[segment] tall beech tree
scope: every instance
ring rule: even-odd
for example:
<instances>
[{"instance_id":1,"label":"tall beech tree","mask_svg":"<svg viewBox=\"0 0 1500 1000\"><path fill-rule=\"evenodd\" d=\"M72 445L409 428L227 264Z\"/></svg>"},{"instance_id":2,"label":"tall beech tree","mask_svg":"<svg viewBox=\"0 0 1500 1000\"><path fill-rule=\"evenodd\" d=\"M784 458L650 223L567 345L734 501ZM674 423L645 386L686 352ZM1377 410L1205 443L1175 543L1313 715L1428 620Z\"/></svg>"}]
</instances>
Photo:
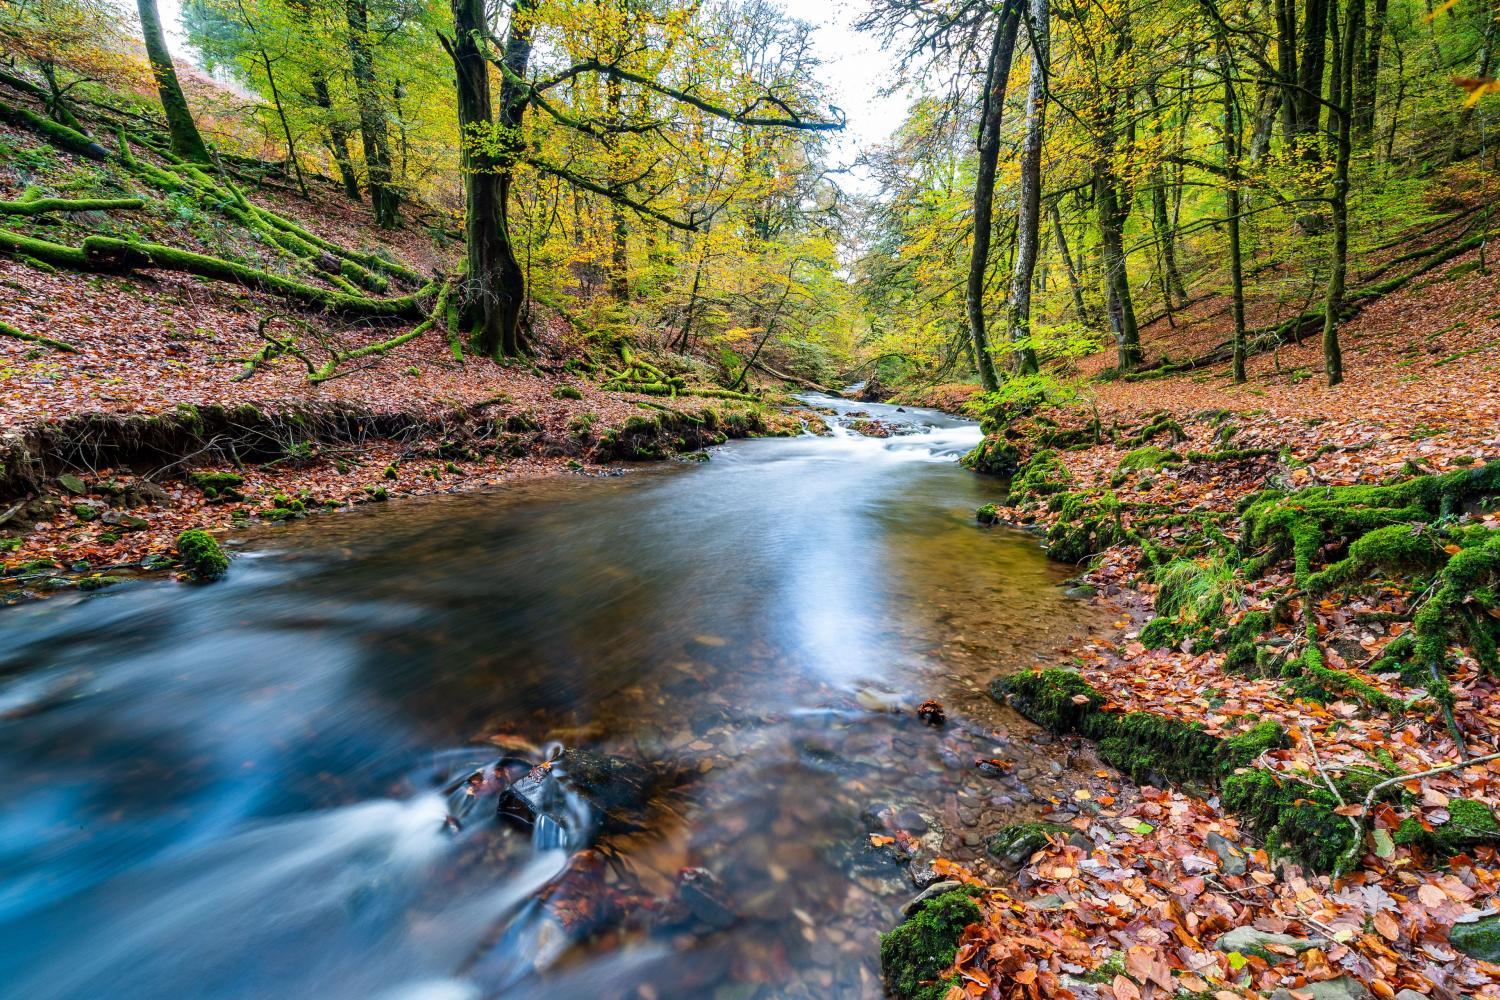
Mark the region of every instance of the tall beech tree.
<instances>
[{"instance_id":1,"label":"tall beech tree","mask_svg":"<svg viewBox=\"0 0 1500 1000\"><path fill-rule=\"evenodd\" d=\"M172 150L178 156L190 162L205 163L211 161L208 148L199 132L182 90L162 28L156 0L136 0L144 43L167 123Z\"/></svg>"}]
</instances>

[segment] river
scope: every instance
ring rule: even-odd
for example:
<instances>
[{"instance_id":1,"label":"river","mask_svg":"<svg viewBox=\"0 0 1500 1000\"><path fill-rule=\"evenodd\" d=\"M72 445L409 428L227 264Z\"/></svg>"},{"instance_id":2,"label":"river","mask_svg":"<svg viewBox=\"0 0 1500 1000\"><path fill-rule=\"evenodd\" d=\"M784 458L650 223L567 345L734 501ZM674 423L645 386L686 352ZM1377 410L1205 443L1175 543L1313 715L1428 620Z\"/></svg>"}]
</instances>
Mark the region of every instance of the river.
<instances>
[{"instance_id":1,"label":"river","mask_svg":"<svg viewBox=\"0 0 1500 1000\"><path fill-rule=\"evenodd\" d=\"M241 534L230 578L205 588L147 581L0 613L0 995L20 998L353 998L457 1000L486 997L878 997L878 937L915 891L904 867L869 839L903 830L931 856L975 857L985 832L1068 795L1070 776L1056 749L982 693L995 674L1043 660L1084 633L1088 615L1028 534L976 525L972 512L1000 489L955 463L980 438L977 426L939 413L815 397L809 402L834 409L832 436L730 443L702 464L673 463L606 477L566 476L499 491L373 505ZM649 769L653 794L631 827L593 846L546 821L534 830L495 817L500 788L563 746L616 755ZM903 432L880 440L845 426L859 409ZM947 725L925 726L912 712L926 698L946 705ZM1001 757L1003 774L974 763Z\"/></svg>"}]
</instances>

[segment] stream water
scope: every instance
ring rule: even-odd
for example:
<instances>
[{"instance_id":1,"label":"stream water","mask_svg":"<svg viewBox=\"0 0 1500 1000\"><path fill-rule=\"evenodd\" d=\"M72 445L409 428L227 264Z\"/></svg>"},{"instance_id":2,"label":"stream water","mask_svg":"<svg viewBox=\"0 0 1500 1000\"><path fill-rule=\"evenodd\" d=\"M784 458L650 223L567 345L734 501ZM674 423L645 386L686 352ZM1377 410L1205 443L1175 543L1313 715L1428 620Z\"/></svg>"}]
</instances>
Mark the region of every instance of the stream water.
<instances>
[{"instance_id":1,"label":"stream water","mask_svg":"<svg viewBox=\"0 0 1500 1000\"><path fill-rule=\"evenodd\" d=\"M1047 563L1030 535L976 526L973 513L998 487L957 467L956 458L980 439L976 426L940 414L816 397L809 402L834 409L833 436L739 442L714 450L711 462L642 469L611 478L566 477L502 491L375 505L246 534L229 580L204 588L145 582L4 611L0 625L0 995L23 998L331 997L442 1000L488 997L878 997L878 937L915 891L906 866L869 838L904 831L923 857L981 855L983 833L1068 797L1071 776L1058 750L982 693L991 677L1047 656L1087 628L1086 607L1062 595L1063 570ZM635 824L590 847L567 822L527 828L495 817L501 787L563 746L616 755L649 769L654 794ZM901 432L869 439L844 426L861 409ZM947 726L924 726L912 709L928 697L947 706Z\"/></svg>"}]
</instances>

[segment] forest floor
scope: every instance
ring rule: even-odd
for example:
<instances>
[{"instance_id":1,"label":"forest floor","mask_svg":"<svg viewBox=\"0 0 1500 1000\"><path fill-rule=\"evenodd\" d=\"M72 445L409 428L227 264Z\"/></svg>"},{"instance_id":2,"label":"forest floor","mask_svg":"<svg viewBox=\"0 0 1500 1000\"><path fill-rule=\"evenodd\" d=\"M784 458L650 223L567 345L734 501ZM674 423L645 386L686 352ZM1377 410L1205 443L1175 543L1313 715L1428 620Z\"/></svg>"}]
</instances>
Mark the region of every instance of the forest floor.
<instances>
[{"instance_id":1,"label":"forest floor","mask_svg":"<svg viewBox=\"0 0 1500 1000\"><path fill-rule=\"evenodd\" d=\"M0 398L0 600L13 601L59 588L104 586L124 573L171 564L175 537L186 528L211 529L416 494L494 487L520 478L567 473L598 474L617 461L689 453L729 436L800 433L801 421L750 401L688 396L668 398L606 390L584 370L591 346L556 314L537 305L529 326L536 360L504 366L455 350L441 323L389 350L342 362L325 382L309 379L311 367L403 332L411 322L366 319L347 321L236 285L163 269L91 274L16 256L0 256L0 325ZM57 148L30 131L0 124L0 199L143 197L143 209L6 215L9 232L72 247L91 236L112 236L221 257L300 281L329 285L321 276L202 198L156 190L116 158L104 163ZM327 178L309 178L310 197L302 198L286 175L236 178L249 201L349 250L392 259L419 276L446 274L463 248L452 213L407 204L401 228L381 231L370 224L368 205L352 202ZM304 356L283 353L249 363L268 346L267 336L296 337ZM58 341L70 350L18 337L14 333ZM94 133L109 135L109 122L99 119Z\"/></svg>"},{"instance_id":2,"label":"forest floor","mask_svg":"<svg viewBox=\"0 0 1500 1000\"><path fill-rule=\"evenodd\" d=\"M992 516L1042 532L1063 557L1087 556L1082 578L1115 618L1114 629L1058 663L1085 686L998 682L996 694L1056 730L1099 737L1100 755L1144 783L1139 795L1093 797L1085 785L1058 812L1084 816L1022 850L1019 872L993 887L994 870L940 865L952 882L970 885L977 905L950 922L953 962L924 967L910 996L1215 997L1341 998L1500 997L1500 831L1493 818L1500 796L1500 752L1500 689L1478 653L1457 642L1448 650L1451 725L1416 676L1394 673L1386 652L1433 594L1393 572L1321 593L1298 613L1303 578L1289 558L1273 559L1258 578L1216 561L1212 536L1246 546L1245 505L1267 488L1293 495L1296 509L1339 494L1308 488L1396 482L1427 474L1477 478L1500 450L1500 270L1473 249L1372 302L1343 327L1346 381L1327 387L1317 335L1251 357L1247 383L1234 385L1226 362L1162 378L1089 382L1084 400L1034 425L1010 428L1023 456L1010 503ZM1228 339L1226 302L1209 295L1169 322L1157 320L1142 331L1148 359L1195 357ZM1464 542L1494 537L1500 523L1492 484L1489 496L1434 519L1418 510L1409 534ZM1357 832L1354 871L1335 879L1309 842L1343 843ZM1280 738L1241 760L1230 750L1271 721ZM1321 538L1310 560L1334 565L1354 537ZM1250 325L1269 324L1302 308L1255 302ZM956 408L972 387L930 389L919 401ZM1323 657L1315 680L1289 677L1310 643ZM1496 616L1492 594L1468 597L1471 614ZM1195 621L1194 593L1227 605ZM919 916L902 926L910 940L939 926ZM1264 777L1276 803L1244 794L1249 783ZM1361 796L1375 778L1392 780L1367 807ZM1084 360L1083 373L1097 373L1113 361L1103 355ZM910 968L891 944L887 972ZM1252 620L1264 632L1236 651ZM1017 831L1003 831L993 851L1013 846ZM1222 757L1219 772L1192 754ZM1204 745L1179 723L1215 738Z\"/></svg>"}]
</instances>

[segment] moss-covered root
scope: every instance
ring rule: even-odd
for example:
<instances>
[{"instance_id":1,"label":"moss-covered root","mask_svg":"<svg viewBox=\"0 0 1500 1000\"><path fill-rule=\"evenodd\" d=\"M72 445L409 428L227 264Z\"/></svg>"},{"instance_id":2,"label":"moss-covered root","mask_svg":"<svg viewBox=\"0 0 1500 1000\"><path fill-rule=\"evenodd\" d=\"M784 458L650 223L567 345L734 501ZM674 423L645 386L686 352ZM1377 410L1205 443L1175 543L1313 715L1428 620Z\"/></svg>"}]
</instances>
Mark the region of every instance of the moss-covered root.
<instances>
[{"instance_id":1,"label":"moss-covered root","mask_svg":"<svg viewBox=\"0 0 1500 1000\"><path fill-rule=\"evenodd\" d=\"M316 383L328 380L333 377L338 366L346 362L373 355L381 355L419 336L435 326L445 315L452 290L451 282L443 285L427 318L408 331L385 341L337 354L324 365L309 375L309 381Z\"/></svg>"},{"instance_id":2,"label":"moss-covered root","mask_svg":"<svg viewBox=\"0 0 1500 1000\"><path fill-rule=\"evenodd\" d=\"M0 215L37 215L52 212L75 212L121 210L138 210L144 208L145 200L138 198L97 199L23 198L12 201L0 201Z\"/></svg>"},{"instance_id":3,"label":"moss-covered root","mask_svg":"<svg viewBox=\"0 0 1500 1000\"><path fill-rule=\"evenodd\" d=\"M108 159L109 153L105 148L74 128L59 123L22 107L0 102L0 119L40 135L53 145L66 151L102 162Z\"/></svg>"},{"instance_id":4,"label":"moss-covered root","mask_svg":"<svg viewBox=\"0 0 1500 1000\"><path fill-rule=\"evenodd\" d=\"M195 581L208 582L221 578L228 570L229 562L214 536L200 529L190 529L179 534L176 543L180 565Z\"/></svg>"},{"instance_id":5,"label":"moss-covered root","mask_svg":"<svg viewBox=\"0 0 1500 1000\"><path fill-rule=\"evenodd\" d=\"M0 336L8 337L38 344L60 351L70 353L77 353L78 349L75 345L38 334L28 333L0 320Z\"/></svg>"},{"instance_id":6,"label":"moss-covered root","mask_svg":"<svg viewBox=\"0 0 1500 1000\"><path fill-rule=\"evenodd\" d=\"M345 315L384 316L414 319L424 318L420 300L436 290L431 286L410 295L392 298L374 298L317 288L268 272L223 259L150 243L135 243L121 239L94 236L84 240L83 252L91 268L106 272L145 268L178 271L238 284Z\"/></svg>"},{"instance_id":7,"label":"moss-covered root","mask_svg":"<svg viewBox=\"0 0 1500 1000\"><path fill-rule=\"evenodd\" d=\"M901 925L881 936L880 951L883 978L889 994L897 1000L941 1000L952 984L938 979L953 964L964 928L982 920L982 914L972 897L978 890L967 888L944 893L928 900Z\"/></svg>"}]
</instances>

